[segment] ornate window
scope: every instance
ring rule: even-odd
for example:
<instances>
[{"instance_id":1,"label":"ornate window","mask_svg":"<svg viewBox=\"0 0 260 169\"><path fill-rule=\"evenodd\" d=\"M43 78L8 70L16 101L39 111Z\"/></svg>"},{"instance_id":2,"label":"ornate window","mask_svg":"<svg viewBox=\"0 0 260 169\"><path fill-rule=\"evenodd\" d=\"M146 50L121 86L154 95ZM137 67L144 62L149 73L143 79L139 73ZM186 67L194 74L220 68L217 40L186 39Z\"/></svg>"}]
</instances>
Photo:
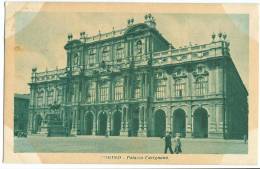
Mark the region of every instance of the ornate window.
<instances>
[{"instance_id":1,"label":"ornate window","mask_svg":"<svg viewBox=\"0 0 260 169\"><path fill-rule=\"evenodd\" d=\"M124 57L124 47L122 43L119 43L116 48L116 61L118 61L118 62L122 61L122 60Z\"/></svg>"},{"instance_id":2,"label":"ornate window","mask_svg":"<svg viewBox=\"0 0 260 169\"><path fill-rule=\"evenodd\" d=\"M95 58L96 54L96 50L94 49L90 49L89 52L89 65L94 65L96 62Z\"/></svg>"},{"instance_id":3,"label":"ornate window","mask_svg":"<svg viewBox=\"0 0 260 169\"><path fill-rule=\"evenodd\" d=\"M53 103L54 97L53 99L54 95L54 91L55 90L51 89L47 91L47 105L53 104Z\"/></svg>"},{"instance_id":4,"label":"ornate window","mask_svg":"<svg viewBox=\"0 0 260 169\"><path fill-rule=\"evenodd\" d=\"M104 47L102 51L102 61L109 61L109 47Z\"/></svg>"},{"instance_id":5,"label":"ornate window","mask_svg":"<svg viewBox=\"0 0 260 169\"><path fill-rule=\"evenodd\" d=\"M176 97L180 97L185 96L185 84L182 79L176 79L175 82L175 95Z\"/></svg>"},{"instance_id":6,"label":"ornate window","mask_svg":"<svg viewBox=\"0 0 260 169\"><path fill-rule=\"evenodd\" d=\"M199 64L199 66L198 64L193 72L193 74L195 77L202 76L207 76L208 74L208 72L205 65Z\"/></svg>"},{"instance_id":7,"label":"ornate window","mask_svg":"<svg viewBox=\"0 0 260 169\"><path fill-rule=\"evenodd\" d=\"M43 90L39 90L37 93L37 107L42 107L43 105L44 91Z\"/></svg>"},{"instance_id":8,"label":"ornate window","mask_svg":"<svg viewBox=\"0 0 260 169\"><path fill-rule=\"evenodd\" d=\"M162 99L166 97L166 84L167 78L166 78L164 73L162 72L157 72L155 78L156 76L156 98L158 99Z\"/></svg>"},{"instance_id":9,"label":"ornate window","mask_svg":"<svg viewBox=\"0 0 260 169\"><path fill-rule=\"evenodd\" d=\"M206 78L207 77L199 77L196 79L195 86L195 91L197 96L202 96L207 94L208 90L208 82Z\"/></svg>"},{"instance_id":10,"label":"ornate window","mask_svg":"<svg viewBox=\"0 0 260 169\"><path fill-rule=\"evenodd\" d=\"M122 80L118 80L115 85L115 100L119 100L123 99L123 91L124 93L123 86L123 80L121 79Z\"/></svg>"},{"instance_id":11,"label":"ornate window","mask_svg":"<svg viewBox=\"0 0 260 169\"><path fill-rule=\"evenodd\" d=\"M58 96L57 99L58 104L59 103L63 102L62 101L62 97L63 93L62 87L61 87L57 88L58 95L57 93Z\"/></svg>"},{"instance_id":12,"label":"ornate window","mask_svg":"<svg viewBox=\"0 0 260 169\"><path fill-rule=\"evenodd\" d=\"M141 78L139 75L136 80L135 87L135 98L141 98L142 96L142 83L141 85L142 81L141 83Z\"/></svg>"},{"instance_id":13,"label":"ornate window","mask_svg":"<svg viewBox=\"0 0 260 169\"><path fill-rule=\"evenodd\" d=\"M109 97L109 87L107 83L108 82L102 82L100 88L100 100L101 102L108 101Z\"/></svg>"},{"instance_id":14,"label":"ornate window","mask_svg":"<svg viewBox=\"0 0 260 169\"><path fill-rule=\"evenodd\" d=\"M94 103L96 100L96 82L91 82L87 92L87 102L92 103Z\"/></svg>"}]
</instances>

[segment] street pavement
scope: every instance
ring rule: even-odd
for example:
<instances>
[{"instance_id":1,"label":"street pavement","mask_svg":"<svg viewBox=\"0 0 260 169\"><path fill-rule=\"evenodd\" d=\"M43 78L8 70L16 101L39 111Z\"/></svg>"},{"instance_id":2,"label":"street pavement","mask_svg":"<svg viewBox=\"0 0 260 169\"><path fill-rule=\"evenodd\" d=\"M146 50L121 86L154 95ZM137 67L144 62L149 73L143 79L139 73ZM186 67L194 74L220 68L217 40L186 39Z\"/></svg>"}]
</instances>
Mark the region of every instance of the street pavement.
<instances>
[{"instance_id":1,"label":"street pavement","mask_svg":"<svg viewBox=\"0 0 260 169\"><path fill-rule=\"evenodd\" d=\"M14 138L14 152L18 153L19 152L59 152L82 153L164 153L164 139L153 137L148 138L146 137L127 137L111 136L107 138L103 136L87 136L65 137L57 137L35 136L29 136L26 138ZM248 150L248 145L244 144L243 140L231 140L215 139L181 138L182 145L182 149L184 154L247 154ZM174 141L173 146L174 148Z\"/></svg>"}]
</instances>

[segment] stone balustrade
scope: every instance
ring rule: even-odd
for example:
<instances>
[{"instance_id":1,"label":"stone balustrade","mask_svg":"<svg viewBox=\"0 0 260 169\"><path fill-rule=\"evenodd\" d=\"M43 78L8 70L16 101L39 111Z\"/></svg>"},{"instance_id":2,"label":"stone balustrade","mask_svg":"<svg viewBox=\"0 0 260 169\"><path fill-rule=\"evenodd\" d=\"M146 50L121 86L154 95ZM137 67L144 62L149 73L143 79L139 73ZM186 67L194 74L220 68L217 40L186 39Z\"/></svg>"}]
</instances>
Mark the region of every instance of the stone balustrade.
<instances>
[{"instance_id":1,"label":"stone balustrade","mask_svg":"<svg viewBox=\"0 0 260 169\"><path fill-rule=\"evenodd\" d=\"M218 57L223 55L223 50L222 46L225 41L220 41L216 42L213 42L209 44L198 45L186 47L185 48L171 49L164 51L153 53L153 65L156 66L160 66L168 64L175 64L183 62L194 61L212 57Z\"/></svg>"}]
</instances>

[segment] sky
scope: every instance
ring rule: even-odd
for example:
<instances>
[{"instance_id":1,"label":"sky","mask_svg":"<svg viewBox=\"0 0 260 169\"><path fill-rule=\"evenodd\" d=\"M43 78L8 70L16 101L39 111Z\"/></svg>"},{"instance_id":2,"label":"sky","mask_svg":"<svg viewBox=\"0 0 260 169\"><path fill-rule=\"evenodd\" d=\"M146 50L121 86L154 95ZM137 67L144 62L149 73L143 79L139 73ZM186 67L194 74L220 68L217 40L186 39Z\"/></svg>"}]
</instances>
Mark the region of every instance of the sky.
<instances>
[{"instance_id":1,"label":"sky","mask_svg":"<svg viewBox=\"0 0 260 169\"><path fill-rule=\"evenodd\" d=\"M99 30L103 33L109 32L113 29L119 29L127 27L127 18L134 18L136 24L144 22L144 17L145 13L92 13L84 12L79 13L75 12L18 12L15 16L15 39L16 43L15 62L15 93L29 93L29 88L28 84L31 78L31 72L33 67L37 67L37 72L44 72L46 69L51 70L58 68L64 68L66 65L66 55L64 47L67 41L67 37L68 33L72 33L74 39L79 38L79 33L85 31L90 36L97 35ZM249 24L248 15L244 14L182 14L152 13L156 21L156 28L175 48L186 46L190 43L195 44L203 44L210 43L212 33L225 32L227 35L227 39L230 43L230 53L236 67L247 89L248 88L249 36Z\"/></svg>"}]
</instances>

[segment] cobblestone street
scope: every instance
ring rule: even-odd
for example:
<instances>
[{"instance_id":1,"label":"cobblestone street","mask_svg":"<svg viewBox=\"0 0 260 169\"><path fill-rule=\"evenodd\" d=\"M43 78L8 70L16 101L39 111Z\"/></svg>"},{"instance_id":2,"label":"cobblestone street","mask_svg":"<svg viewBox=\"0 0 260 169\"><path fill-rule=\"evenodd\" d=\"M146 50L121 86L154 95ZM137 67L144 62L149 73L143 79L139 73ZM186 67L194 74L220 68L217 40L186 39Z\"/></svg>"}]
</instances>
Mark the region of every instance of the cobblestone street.
<instances>
[{"instance_id":1,"label":"cobblestone street","mask_svg":"<svg viewBox=\"0 0 260 169\"><path fill-rule=\"evenodd\" d=\"M101 152L106 153L163 153L164 149L164 139L157 138L153 137L152 138L130 137L109 137L107 138L103 136L88 136L66 137L56 137L34 136L30 136L27 138L19 138L15 137L14 142L14 152L70 152L93 153L97 153ZM246 154L248 150L248 145L244 144L242 140L233 140L211 139L199 139L184 138L182 141L182 145L183 153L188 154Z\"/></svg>"}]
</instances>

